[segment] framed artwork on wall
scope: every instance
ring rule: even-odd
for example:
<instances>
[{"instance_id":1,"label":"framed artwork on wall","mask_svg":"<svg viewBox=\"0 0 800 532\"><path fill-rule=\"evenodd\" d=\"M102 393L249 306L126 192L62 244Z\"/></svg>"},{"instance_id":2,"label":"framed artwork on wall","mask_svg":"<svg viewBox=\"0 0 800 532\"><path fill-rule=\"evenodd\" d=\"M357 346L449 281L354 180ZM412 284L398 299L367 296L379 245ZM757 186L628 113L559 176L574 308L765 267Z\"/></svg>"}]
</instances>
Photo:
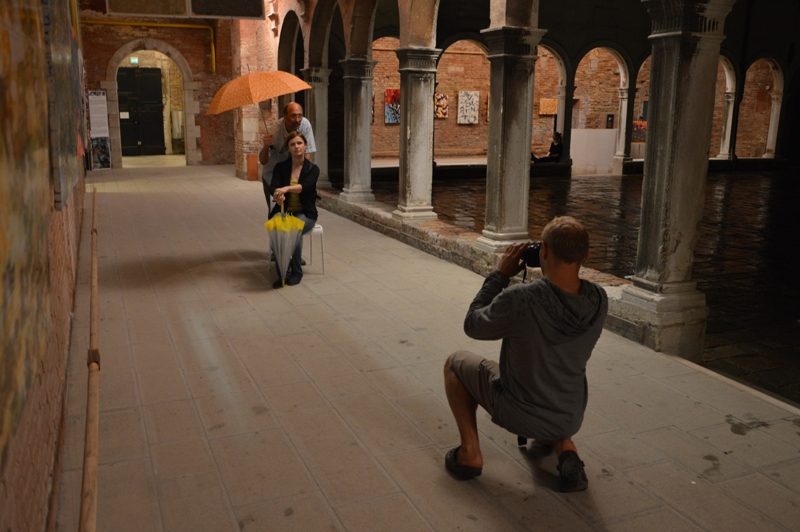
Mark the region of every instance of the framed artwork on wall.
<instances>
[{"instance_id":1,"label":"framed artwork on wall","mask_svg":"<svg viewBox=\"0 0 800 532\"><path fill-rule=\"evenodd\" d=\"M385 89L384 108L384 120L385 124L399 124L400 120L400 89Z\"/></svg>"},{"instance_id":2,"label":"framed artwork on wall","mask_svg":"<svg viewBox=\"0 0 800 532\"><path fill-rule=\"evenodd\" d=\"M477 124L479 117L479 109L480 91L458 91L458 105L457 124Z\"/></svg>"},{"instance_id":3,"label":"framed artwork on wall","mask_svg":"<svg viewBox=\"0 0 800 532\"><path fill-rule=\"evenodd\" d=\"M434 118L439 119L444 119L448 118L449 110L448 99L447 94L436 91L434 98Z\"/></svg>"}]
</instances>

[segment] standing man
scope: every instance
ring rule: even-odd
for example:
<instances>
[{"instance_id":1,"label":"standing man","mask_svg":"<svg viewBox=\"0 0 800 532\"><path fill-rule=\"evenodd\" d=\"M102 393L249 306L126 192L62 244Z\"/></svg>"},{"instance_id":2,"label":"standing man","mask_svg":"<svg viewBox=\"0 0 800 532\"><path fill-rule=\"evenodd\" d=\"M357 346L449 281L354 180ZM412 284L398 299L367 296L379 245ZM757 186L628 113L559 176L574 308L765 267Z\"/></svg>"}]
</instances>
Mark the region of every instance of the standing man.
<instances>
[{"instance_id":1,"label":"standing man","mask_svg":"<svg viewBox=\"0 0 800 532\"><path fill-rule=\"evenodd\" d=\"M312 160L312 154L316 152L316 145L311 124L303 115L303 109L301 105L295 102L290 102L285 106L283 119L277 124L273 133L265 135L263 147L259 153L259 161L263 165L262 174L262 183L269 213L271 198L270 188L272 180L274 167L280 162L289 158L289 153L286 144L286 138L290 132L297 131L303 135L307 142L305 154L307 159Z\"/></svg>"},{"instance_id":2,"label":"standing man","mask_svg":"<svg viewBox=\"0 0 800 532\"><path fill-rule=\"evenodd\" d=\"M553 446L557 452L561 492L586 490L588 481L572 437L581 427L588 397L585 372L586 364L601 333L608 309L607 295L601 287L579 277L579 271L588 254L589 236L583 225L573 217L556 217L543 229L539 260L544 277L534 282L508 287L510 278L520 272L525 265L522 261L528 244L511 245L501 258L498 269L488 276L469 308L464 325L466 335L479 340L502 340L499 364L466 351L455 352L447 358L444 369L446 394L460 434L461 445L449 451L445 459L445 467L457 478L465 480L481 474L483 463L476 422L476 409L479 404L490 414L493 422L518 435L533 438L543 444Z\"/></svg>"}]
</instances>

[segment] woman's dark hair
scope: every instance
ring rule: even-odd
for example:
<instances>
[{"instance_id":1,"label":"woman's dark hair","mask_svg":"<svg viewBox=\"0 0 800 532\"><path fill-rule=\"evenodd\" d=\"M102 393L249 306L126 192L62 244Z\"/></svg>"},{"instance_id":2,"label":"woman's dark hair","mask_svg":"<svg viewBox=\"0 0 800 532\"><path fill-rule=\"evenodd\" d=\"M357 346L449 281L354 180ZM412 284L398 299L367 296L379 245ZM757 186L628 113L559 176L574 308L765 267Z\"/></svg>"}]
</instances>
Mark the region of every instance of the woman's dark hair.
<instances>
[{"instance_id":1,"label":"woman's dark hair","mask_svg":"<svg viewBox=\"0 0 800 532\"><path fill-rule=\"evenodd\" d=\"M303 143L307 145L308 143L304 135L298 131L294 130L288 134L285 143L285 147L288 151L288 146L291 140L297 137L300 137L303 141Z\"/></svg>"}]
</instances>

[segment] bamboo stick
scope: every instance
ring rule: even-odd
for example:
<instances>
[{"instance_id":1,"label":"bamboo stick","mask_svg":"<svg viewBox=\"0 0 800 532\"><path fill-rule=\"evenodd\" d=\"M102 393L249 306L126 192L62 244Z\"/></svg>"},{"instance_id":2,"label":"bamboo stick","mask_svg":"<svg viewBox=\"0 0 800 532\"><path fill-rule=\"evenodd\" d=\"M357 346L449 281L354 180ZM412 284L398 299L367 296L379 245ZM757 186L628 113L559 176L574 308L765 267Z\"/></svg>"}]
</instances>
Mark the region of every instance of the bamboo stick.
<instances>
[{"instance_id":1,"label":"bamboo stick","mask_svg":"<svg viewBox=\"0 0 800 532\"><path fill-rule=\"evenodd\" d=\"M80 516L80 532L96 532L97 503L97 473L99 434L99 387L100 355L98 345L98 330L99 326L98 303L97 231L96 224L96 188L93 188L92 199L91 260L90 324L90 340L87 360L88 372L84 456Z\"/></svg>"}]
</instances>

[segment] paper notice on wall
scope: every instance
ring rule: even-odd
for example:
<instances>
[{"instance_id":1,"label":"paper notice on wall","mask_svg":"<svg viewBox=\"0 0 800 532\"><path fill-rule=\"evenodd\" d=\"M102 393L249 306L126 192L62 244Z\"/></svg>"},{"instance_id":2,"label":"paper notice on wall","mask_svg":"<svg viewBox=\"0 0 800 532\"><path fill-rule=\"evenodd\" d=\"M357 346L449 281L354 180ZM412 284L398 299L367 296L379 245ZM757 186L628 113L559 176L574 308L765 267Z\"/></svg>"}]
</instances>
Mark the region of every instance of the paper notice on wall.
<instances>
[{"instance_id":1,"label":"paper notice on wall","mask_svg":"<svg viewBox=\"0 0 800 532\"><path fill-rule=\"evenodd\" d=\"M90 133L90 138L98 138L109 137L108 111L106 93L105 91L88 91Z\"/></svg>"},{"instance_id":2,"label":"paper notice on wall","mask_svg":"<svg viewBox=\"0 0 800 532\"><path fill-rule=\"evenodd\" d=\"M554 98L540 98L539 103L539 116L548 115L558 115L558 99Z\"/></svg>"}]
</instances>

